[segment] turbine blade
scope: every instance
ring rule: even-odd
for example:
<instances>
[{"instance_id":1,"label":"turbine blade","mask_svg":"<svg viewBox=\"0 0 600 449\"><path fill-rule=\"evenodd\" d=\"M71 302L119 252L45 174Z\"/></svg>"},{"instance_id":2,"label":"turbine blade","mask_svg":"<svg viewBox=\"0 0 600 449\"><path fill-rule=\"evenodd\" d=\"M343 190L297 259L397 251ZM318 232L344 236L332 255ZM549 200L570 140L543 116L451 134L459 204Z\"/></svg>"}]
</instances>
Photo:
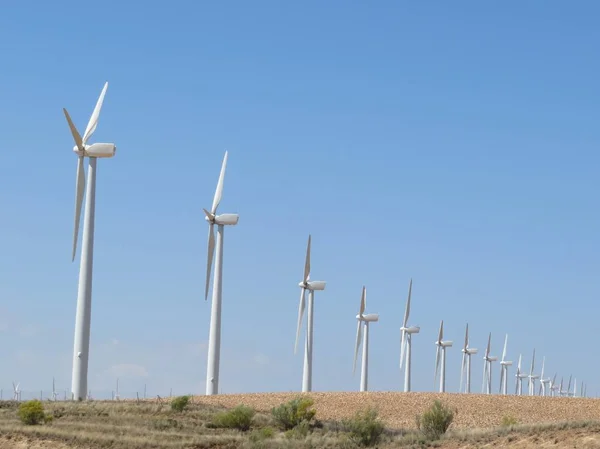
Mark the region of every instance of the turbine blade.
<instances>
[{"instance_id":1,"label":"turbine blade","mask_svg":"<svg viewBox=\"0 0 600 449\"><path fill-rule=\"evenodd\" d=\"M76 254L81 213L83 199L85 187L85 173L83 165L84 157L79 155L78 161L76 179L76 191L75 206L74 229L73 235L72 258L73 262Z\"/></svg>"},{"instance_id":2,"label":"turbine blade","mask_svg":"<svg viewBox=\"0 0 600 449\"><path fill-rule=\"evenodd\" d=\"M508 334L506 334L505 339L504 346L502 354L502 361L505 361L506 354L507 348L507 344Z\"/></svg>"},{"instance_id":3,"label":"turbine blade","mask_svg":"<svg viewBox=\"0 0 600 449\"><path fill-rule=\"evenodd\" d=\"M359 315L362 317L364 313L366 306L366 288L367 287L363 286L361 300Z\"/></svg>"},{"instance_id":4,"label":"turbine blade","mask_svg":"<svg viewBox=\"0 0 600 449\"><path fill-rule=\"evenodd\" d=\"M466 350L468 347L469 340L468 339L468 322L466 325L466 331L465 335L464 348L462 349Z\"/></svg>"},{"instance_id":5,"label":"turbine blade","mask_svg":"<svg viewBox=\"0 0 600 449\"><path fill-rule=\"evenodd\" d=\"M440 344L443 338L443 319L440 324L439 332L438 337L438 341Z\"/></svg>"},{"instance_id":6,"label":"turbine blade","mask_svg":"<svg viewBox=\"0 0 600 449\"><path fill-rule=\"evenodd\" d=\"M488 357L491 350L491 331L488 338L488 342L486 352L486 358Z\"/></svg>"},{"instance_id":7,"label":"turbine blade","mask_svg":"<svg viewBox=\"0 0 600 449\"><path fill-rule=\"evenodd\" d=\"M214 231L214 226L212 222L209 225L208 243L207 264L206 274L205 295L205 300L207 300L209 288L210 278L214 253L215 242Z\"/></svg>"},{"instance_id":8,"label":"turbine blade","mask_svg":"<svg viewBox=\"0 0 600 449\"><path fill-rule=\"evenodd\" d=\"M439 368L440 356L439 358L441 347L440 345L437 345L436 352L436 359L434 380L434 384L437 379Z\"/></svg>"},{"instance_id":9,"label":"turbine blade","mask_svg":"<svg viewBox=\"0 0 600 449\"><path fill-rule=\"evenodd\" d=\"M533 375L534 370L535 354L535 348L533 351L533 355L531 365L530 375Z\"/></svg>"},{"instance_id":10,"label":"turbine blade","mask_svg":"<svg viewBox=\"0 0 600 449\"><path fill-rule=\"evenodd\" d=\"M500 392L503 393L504 393L503 389L503 385L505 373L505 369L503 365L501 368L500 383Z\"/></svg>"},{"instance_id":11,"label":"turbine blade","mask_svg":"<svg viewBox=\"0 0 600 449\"><path fill-rule=\"evenodd\" d=\"M65 108L63 108L63 111L69 126L72 135L79 150L83 151L85 149L83 144L82 139L78 131L72 121L69 114Z\"/></svg>"},{"instance_id":12,"label":"turbine blade","mask_svg":"<svg viewBox=\"0 0 600 449\"><path fill-rule=\"evenodd\" d=\"M294 352L295 355L297 352L297 347L299 339L301 326L302 324L302 320L305 307L305 290L306 290L303 286L301 289L301 293L299 307L296 338Z\"/></svg>"},{"instance_id":13,"label":"turbine blade","mask_svg":"<svg viewBox=\"0 0 600 449\"><path fill-rule=\"evenodd\" d=\"M362 323L359 319L357 327L356 339L355 350L354 359L353 370L353 374L355 373L357 358L359 349L361 342L361 327Z\"/></svg>"},{"instance_id":14,"label":"turbine blade","mask_svg":"<svg viewBox=\"0 0 600 449\"><path fill-rule=\"evenodd\" d=\"M212 215L216 214L217 209L222 197L224 178L226 167L228 156L228 152L226 151L223 161L215 193L211 210Z\"/></svg>"},{"instance_id":15,"label":"turbine blade","mask_svg":"<svg viewBox=\"0 0 600 449\"><path fill-rule=\"evenodd\" d=\"M410 310L410 306L412 287L412 278L410 279L408 297L405 312L403 327L407 326Z\"/></svg>"},{"instance_id":16,"label":"turbine blade","mask_svg":"<svg viewBox=\"0 0 600 449\"><path fill-rule=\"evenodd\" d=\"M108 82L106 82L102 90L95 107L89 121L87 126L82 140L82 144L85 145L88 139L89 139L96 129L105 94L108 86Z\"/></svg>"},{"instance_id":17,"label":"turbine blade","mask_svg":"<svg viewBox=\"0 0 600 449\"><path fill-rule=\"evenodd\" d=\"M310 267L311 269L310 263L311 243L311 235L309 234L306 253L305 262L304 276L303 281L306 282L308 281L310 273Z\"/></svg>"}]
</instances>

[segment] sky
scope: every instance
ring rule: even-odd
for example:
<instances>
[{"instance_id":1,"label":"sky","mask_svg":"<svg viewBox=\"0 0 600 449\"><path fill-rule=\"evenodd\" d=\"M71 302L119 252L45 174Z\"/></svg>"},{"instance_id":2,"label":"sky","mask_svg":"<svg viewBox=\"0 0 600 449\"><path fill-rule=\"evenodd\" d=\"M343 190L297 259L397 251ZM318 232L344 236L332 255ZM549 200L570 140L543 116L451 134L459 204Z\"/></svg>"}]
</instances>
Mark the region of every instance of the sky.
<instances>
[{"instance_id":1,"label":"sky","mask_svg":"<svg viewBox=\"0 0 600 449\"><path fill-rule=\"evenodd\" d=\"M352 373L356 322L362 286L367 286L367 313L380 313L380 321L370 327L370 390L401 390L400 332L410 278L414 279L410 324L422 327L413 340L413 391L434 390L435 339L443 318L446 338L455 342L448 350L447 391L458 391L464 327L469 322L472 346L481 350L473 360L473 390L481 391L483 348L492 332L492 355L501 355L504 336L508 334L508 359L516 362L520 353L527 371L535 347L537 372L545 355L547 375L587 381L589 395L596 395L599 358L595 359L600 260L598 192L600 89L598 2L474 2L341 1L159 2L144 5L110 0L103 2L8 2L0 16L0 225L0 388L6 398L12 381L20 382L24 397L50 393L54 376L57 390L70 390L79 258L71 263L76 155L62 108L66 107L82 133L105 81L110 82L93 142L116 142L116 157L98 161L89 386L94 397L109 396L119 378L121 396L149 395L204 394L210 302L204 300L207 228L202 209L210 207L225 149L229 156L220 213L240 213L239 225L225 229L220 392L301 391L303 352L293 353L300 288L308 233L312 234L312 280L327 280L327 288L315 298L313 390L350 391L359 389L360 369ZM494 364L493 389L498 391L500 367ZM514 365L509 386L514 390Z\"/></svg>"}]
</instances>

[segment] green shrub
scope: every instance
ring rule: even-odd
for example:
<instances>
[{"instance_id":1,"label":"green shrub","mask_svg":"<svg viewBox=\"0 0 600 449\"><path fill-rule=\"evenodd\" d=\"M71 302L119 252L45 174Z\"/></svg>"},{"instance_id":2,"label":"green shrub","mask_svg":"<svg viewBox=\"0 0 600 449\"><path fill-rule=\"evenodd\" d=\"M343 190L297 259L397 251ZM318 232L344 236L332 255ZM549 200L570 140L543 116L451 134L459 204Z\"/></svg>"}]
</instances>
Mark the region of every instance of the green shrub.
<instances>
[{"instance_id":1,"label":"green shrub","mask_svg":"<svg viewBox=\"0 0 600 449\"><path fill-rule=\"evenodd\" d=\"M181 396L173 398L171 402L171 409L174 411L178 412L182 412L186 409L189 404L191 397L188 395L184 396Z\"/></svg>"},{"instance_id":2,"label":"green shrub","mask_svg":"<svg viewBox=\"0 0 600 449\"><path fill-rule=\"evenodd\" d=\"M251 442L259 442L273 437L275 433L273 428L271 427L265 427L257 429L256 429L250 434L249 438Z\"/></svg>"},{"instance_id":3,"label":"green shrub","mask_svg":"<svg viewBox=\"0 0 600 449\"><path fill-rule=\"evenodd\" d=\"M298 397L272 409L271 413L276 424L284 430L290 430L295 428L302 423L306 422L309 426L316 414L316 410L312 408L314 401L307 397Z\"/></svg>"},{"instance_id":4,"label":"green shrub","mask_svg":"<svg viewBox=\"0 0 600 449\"><path fill-rule=\"evenodd\" d=\"M310 430L310 425L309 421L300 421L294 428L288 429L285 433L285 437L289 439L299 439L301 440L306 438Z\"/></svg>"},{"instance_id":5,"label":"green shrub","mask_svg":"<svg viewBox=\"0 0 600 449\"><path fill-rule=\"evenodd\" d=\"M347 432L349 432L350 439L355 443L362 446L372 446L377 444L380 440L385 428L384 424L378 419L378 414L377 410L370 408L362 411L358 411L353 418L342 421Z\"/></svg>"},{"instance_id":6,"label":"green shrub","mask_svg":"<svg viewBox=\"0 0 600 449\"><path fill-rule=\"evenodd\" d=\"M22 423L29 425L36 425L41 423L47 421L45 412L44 411L43 404L38 400L32 400L22 403L19 407L18 412L18 416Z\"/></svg>"},{"instance_id":7,"label":"green shrub","mask_svg":"<svg viewBox=\"0 0 600 449\"><path fill-rule=\"evenodd\" d=\"M517 420L514 416L510 415L506 415L502 417L501 426L504 427L508 427L513 426L518 424L518 422Z\"/></svg>"},{"instance_id":8,"label":"green shrub","mask_svg":"<svg viewBox=\"0 0 600 449\"><path fill-rule=\"evenodd\" d=\"M437 439L446 432L454 419L455 411L446 406L439 400L435 400L432 406L420 416L417 416L417 427L428 439L435 440Z\"/></svg>"},{"instance_id":9,"label":"green shrub","mask_svg":"<svg viewBox=\"0 0 600 449\"><path fill-rule=\"evenodd\" d=\"M235 408L228 411L217 413L212 420L212 427L235 429L242 431L246 431L250 429L255 412L252 408L242 405L240 405Z\"/></svg>"}]
</instances>

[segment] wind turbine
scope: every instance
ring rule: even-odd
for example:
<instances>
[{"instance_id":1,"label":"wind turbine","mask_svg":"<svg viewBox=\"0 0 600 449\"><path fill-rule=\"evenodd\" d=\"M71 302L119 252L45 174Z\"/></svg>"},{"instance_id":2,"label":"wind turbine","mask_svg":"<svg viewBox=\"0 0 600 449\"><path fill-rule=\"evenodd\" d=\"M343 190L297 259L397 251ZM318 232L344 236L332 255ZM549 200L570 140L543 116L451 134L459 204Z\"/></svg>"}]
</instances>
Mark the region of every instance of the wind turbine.
<instances>
[{"instance_id":1,"label":"wind turbine","mask_svg":"<svg viewBox=\"0 0 600 449\"><path fill-rule=\"evenodd\" d=\"M559 386L556 382L557 373L556 372L550 384L550 396L555 397L553 396L558 396L556 392L558 389L559 391Z\"/></svg>"},{"instance_id":2,"label":"wind turbine","mask_svg":"<svg viewBox=\"0 0 600 449\"><path fill-rule=\"evenodd\" d=\"M569 395L572 397L576 397L577 393L577 381L575 376L574 381L574 390L572 394Z\"/></svg>"},{"instance_id":3,"label":"wind turbine","mask_svg":"<svg viewBox=\"0 0 600 449\"><path fill-rule=\"evenodd\" d=\"M548 386L552 381L552 379L548 378L544 378L545 364L545 357L543 357L542 368L540 378L540 384L539 395L546 396L548 395Z\"/></svg>"},{"instance_id":4,"label":"wind turbine","mask_svg":"<svg viewBox=\"0 0 600 449\"><path fill-rule=\"evenodd\" d=\"M401 346L400 369L401 369L406 358L405 367L404 392L408 392L411 391L411 347L412 335L419 333L420 327L416 326L410 327L408 325L408 321L410 310L410 306L412 286L412 280L411 278L409 285L408 297L405 312L403 324L401 328Z\"/></svg>"},{"instance_id":5,"label":"wind turbine","mask_svg":"<svg viewBox=\"0 0 600 449\"><path fill-rule=\"evenodd\" d=\"M55 380L53 376L52 396L52 400L55 401L57 400L57 393L55 389Z\"/></svg>"},{"instance_id":6,"label":"wind turbine","mask_svg":"<svg viewBox=\"0 0 600 449\"><path fill-rule=\"evenodd\" d=\"M14 380L13 383L13 392L14 392L13 396L13 400L16 401L20 401L21 397L21 390L19 389L20 385L20 383L17 383L16 386Z\"/></svg>"},{"instance_id":7,"label":"wind turbine","mask_svg":"<svg viewBox=\"0 0 600 449\"><path fill-rule=\"evenodd\" d=\"M298 284L301 288L301 293L299 306L297 330L294 353L296 353L305 306L305 291L309 291L307 318L307 327L305 344L304 365L303 371L302 392L308 392L312 391L312 366L313 344L313 327L314 305L314 292L324 290L326 285L326 281L310 281L310 264L311 242L311 236L309 234L306 254L303 280Z\"/></svg>"},{"instance_id":8,"label":"wind turbine","mask_svg":"<svg viewBox=\"0 0 600 449\"><path fill-rule=\"evenodd\" d=\"M379 315L377 314L369 314L365 315L364 313L366 306L366 287L363 286L359 312L356 318L358 320L354 360L353 373L355 372L358 353L361 342L361 329L364 324L364 334L362 360L362 365L360 389L361 392L368 391L368 357L369 335L369 323L378 321Z\"/></svg>"},{"instance_id":9,"label":"wind turbine","mask_svg":"<svg viewBox=\"0 0 600 449\"><path fill-rule=\"evenodd\" d=\"M559 387L559 396L562 397L566 395L565 389L564 391L563 388L563 377L561 377L561 381Z\"/></svg>"},{"instance_id":10,"label":"wind turbine","mask_svg":"<svg viewBox=\"0 0 600 449\"><path fill-rule=\"evenodd\" d=\"M539 378L540 376L534 374L535 353L535 349L534 348L530 372L528 376L529 381L528 385L529 391L529 395L531 396L535 395L535 380Z\"/></svg>"},{"instance_id":11,"label":"wind turbine","mask_svg":"<svg viewBox=\"0 0 600 449\"><path fill-rule=\"evenodd\" d=\"M522 355L520 353L517 367L517 371L515 375L516 379L516 385L515 394L520 396L522 393L523 388L522 387L523 379L527 378L527 374L523 373L521 370Z\"/></svg>"},{"instance_id":12,"label":"wind turbine","mask_svg":"<svg viewBox=\"0 0 600 449\"><path fill-rule=\"evenodd\" d=\"M98 158L110 158L115 155L116 147L114 143L96 143L88 146L87 142L96 129L100 112L108 85L107 81L102 90L82 138L64 107L63 111L76 144L73 150L78 155L74 228L72 251L72 261L74 261L77 247L80 220L84 191L86 196L80 266L76 318L75 327L72 381L72 392L75 398L82 400L87 390L91 316L93 258L96 184L96 167ZM85 156L89 159L87 188L83 166Z\"/></svg>"},{"instance_id":13,"label":"wind turbine","mask_svg":"<svg viewBox=\"0 0 600 449\"><path fill-rule=\"evenodd\" d=\"M506 333L505 339L501 362L500 361L501 368L501 372L500 387L502 395L508 395L508 367L512 365L513 361L506 361L507 342L508 336Z\"/></svg>"},{"instance_id":14,"label":"wind turbine","mask_svg":"<svg viewBox=\"0 0 600 449\"><path fill-rule=\"evenodd\" d=\"M205 301L208 297L209 284L215 247L214 225L217 225L216 257L212 293L211 316L209 335L206 388L206 395L218 395L219 387L220 349L221 331L222 274L223 268L224 225L232 226L238 224L239 214L226 214L216 215L218 207L222 197L224 178L228 155L226 150L224 157L211 209L210 211L203 209L206 216L205 219L209 224L207 266L205 292Z\"/></svg>"},{"instance_id":15,"label":"wind turbine","mask_svg":"<svg viewBox=\"0 0 600 449\"><path fill-rule=\"evenodd\" d=\"M490 356L491 346L491 332L489 335L486 351L484 358L484 366L482 392L485 392L487 394L491 394L492 376L492 363L497 360L497 356Z\"/></svg>"},{"instance_id":16,"label":"wind turbine","mask_svg":"<svg viewBox=\"0 0 600 449\"><path fill-rule=\"evenodd\" d=\"M466 329L464 345L462 349L463 356L462 357L461 374L459 391L462 391L463 380L463 376L467 377L466 378L466 386L465 393L471 393L471 355L478 353L478 348L469 348L469 328L467 322Z\"/></svg>"},{"instance_id":17,"label":"wind turbine","mask_svg":"<svg viewBox=\"0 0 600 449\"><path fill-rule=\"evenodd\" d=\"M445 384L446 362L446 348L452 346L453 342L451 341L443 341L443 321L442 319L440 326L438 337L438 339L435 343L436 347L436 362L435 369L434 384L438 374L439 369L440 355L441 350L441 363L442 365L440 379L440 392L445 392Z\"/></svg>"}]
</instances>

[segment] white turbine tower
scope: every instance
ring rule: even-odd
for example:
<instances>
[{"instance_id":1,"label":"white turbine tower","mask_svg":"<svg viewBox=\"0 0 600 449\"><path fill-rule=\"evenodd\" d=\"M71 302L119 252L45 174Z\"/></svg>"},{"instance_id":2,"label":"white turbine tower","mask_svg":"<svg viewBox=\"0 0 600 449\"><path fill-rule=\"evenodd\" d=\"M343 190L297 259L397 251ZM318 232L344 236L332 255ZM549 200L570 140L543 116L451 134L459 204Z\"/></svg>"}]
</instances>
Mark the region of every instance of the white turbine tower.
<instances>
[{"instance_id":1,"label":"white turbine tower","mask_svg":"<svg viewBox=\"0 0 600 449\"><path fill-rule=\"evenodd\" d=\"M548 395L549 385L551 384L552 380L552 379L544 377L545 367L545 357L543 357L542 368L540 376L540 388L538 394L539 395L546 396Z\"/></svg>"},{"instance_id":2,"label":"white turbine tower","mask_svg":"<svg viewBox=\"0 0 600 449\"><path fill-rule=\"evenodd\" d=\"M408 321L410 310L410 306L412 286L412 278L409 284L408 298L405 311L403 326L400 328L401 332L401 347L400 368L401 370L405 359L405 366L404 392L407 392L411 391L411 369L412 335L420 332L420 327L416 326L410 327L408 325Z\"/></svg>"},{"instance_id":3,"label":"white turbine tower","mask_svg":"<svg viewBox=\"0 0 600 449\"><path fill-rule=\"evenodd\" d=\"M206 386L206 395L214 395L219 393L220 346L221 336L221 314L223 259L224 235L224 225L232 226L238 224L239 214L226 214L216 215L217 209L222 198L223 186L228 154L226 150L224 157L211 209L210 211L203 209L206 216L205 219L209 224L207 266L205 292L205 300L207 300L213 259L215 251L214 225L217 225L216 258L212 293L211 316L209 335Z\"/></svg>"},{"instance_id":4,"label":"white turbine tower","mask_svg":"<svg viewBox=\"0 0 600 449\"><path fill-rule=\"evenodd\" d=\"M512 365L513 361L506 361L507 343L508 336L506 333L505 339L504 346L500 363L501 367L501 371L500 388L501 394L506 395L508 394L508 367Z\"/></svg>"},{"instance_id":5,"label":"white turbine tower","mask_svg":"<svg viewBox=\"0 0 600 449\"><path fill-rule=\"evenodd\" d=\"M516 379L516 383L515 394L520 396L521 394L522 396L523 388L523 379L527 378L527 374L523 373L521 370L522 355L520 353L517 367L517 371L515 375Z\"/></svg>"},{"instance_id":6,"label":"white turbine tower","mask_svg":"<svg viewBox=\"0 0 600 449\"><path fill-rule=\"evenodd\" d=\"M553 378L550 383L550 396L555 397L553 396L558 396L556 392L559 390L559 386L556 382L557 373L556 372Z\"/></svg>"},{"instance_id":7,"label":"white turbine tower","mask_svg":"<svg viewBox=\"0 0 600 449\"><path fill-rule=\"evenodd\" d=\"M72 391L73 397L79 400L83 399L87 390L91 317L93 259L96 182L96 167L98 158L109 158L115 156L116 146L112 143L97 143L90 145L86 143L96 129L100 112L108 85L106 82L94 109L82 138L65 108L63 111L76 144L73 150L78 155L74 228L72 252L72 262L75 257L77 245L81 212L84 193L86 197L81 254L76 317L75 327L72 381ZM83 165L85 156L89 159L87 189Z\"/></svg>"},{"instance_id":8,"label":"white turbine tower","mask_svg":"<svg viewBox=\"0 0 600 449\"><path fill-rule=\"evenodd\" d=\"M13 382L13 400L16 401L20 401L21 397L21 390L19 389L20 385L20 383L17 383L16 386L14 380Z\"/></svg>"},{"instance_id":9,"label":"white turbine tower","mask_svg":"<svg viewBox=\"0 0 600 449\"><path fill-rule=\"evenodd\" d=\"M484 359L483 383L482 388L482 392L485 392L487 394L492 394L492 363L497 360L497 356L490 356L491 346L491 332L488 338L488 343L485 354Z\"/></svg>"},{"instance_id":10,"label":"white turbine tower","mask_svg":"<svg viewBox=\"0 0 600 449\"><path fill-rule=\"evenodd\" d=\"M360 392L368 391L368 358L369 336L369 323L378 321L379 315L377 314L369 314L365 315L364 313L366 306L366 288L364 285L363 287L359 311L359 314L355 317L358 320L353 370L353 374L355 371L359 348L361 344L361 329L364 325L364 334L362 360L362 366L360 388Z\"/></svg>"},{"instance_id":11,"label":"white turbine tower","mask_svg":"<svg viewBox=\"0 0 600 449\"><path fill-rule=\"evenodd\" d=\"M570 394L571 397L576 397L577 395L577 381L575 376L574 381L574 389L573 393Z\"/></svg>"},{"instance_id":12,"label":"white turbine tower","mask_svg":"<svg viewBox=\"0 0 600 449\"><path fill-rule=\"evenodd\" d=\"M446 348L452 346L453 342L451 341L443 341L443 321L442 319L440 326L438 337L438 339L435 343L436 347L436 360L435 369L434 384L437 379L439 369L440 359L440 350L441 352L441 366L442 364L440 379L440 392L445 392L445 385L446 363Z\"/></svg>"},{"instance_id":13,"label":"white turbine tower","mask_svg":"<svg viewBox=\"0 0 600 449\"><path fill-rule=\"evenodd\" d=\"M314 303L314 292L324 290L326 285L326 281L310 281L310 266L311 244L311 236L309 234L306 254L303 280L299 284L301 291L298 316L297 330L294 353L296 353L305 306L305 293L307 289L309 292L307 318L307 327L305 343L304 366L303 370L302 391L307 392L312 391L312 367L313 345L313 333Z\"/></svg>"},{"instance_id":14,"label":"white turbine tower","mask_svg":"<svg viewBox=\"0 0 600 449\"><path fill-rule=\"evenodd\" d=\"M529 395L531 396L535 395L535 380L539 378L540 376L534 374L535 353L535 349L534 348L530 372L528 376L529 382L528 389L529 387Z\"/></svg>"},{"instance_id":15,"label":"white turbine tower","mask_svg":"<svg viewBox=\"0 0 600 449\"><path fill-rule=\"evenodd\" d=\"M471 355L478 353L478 348L469 348L469 328L467 322L466 329L464 345L462 349L463 356L462 357L461 374L459 391L462 392L463 377L466 377L465 390L466 394L471 392Z\"/></svg>"}]
</instances>

